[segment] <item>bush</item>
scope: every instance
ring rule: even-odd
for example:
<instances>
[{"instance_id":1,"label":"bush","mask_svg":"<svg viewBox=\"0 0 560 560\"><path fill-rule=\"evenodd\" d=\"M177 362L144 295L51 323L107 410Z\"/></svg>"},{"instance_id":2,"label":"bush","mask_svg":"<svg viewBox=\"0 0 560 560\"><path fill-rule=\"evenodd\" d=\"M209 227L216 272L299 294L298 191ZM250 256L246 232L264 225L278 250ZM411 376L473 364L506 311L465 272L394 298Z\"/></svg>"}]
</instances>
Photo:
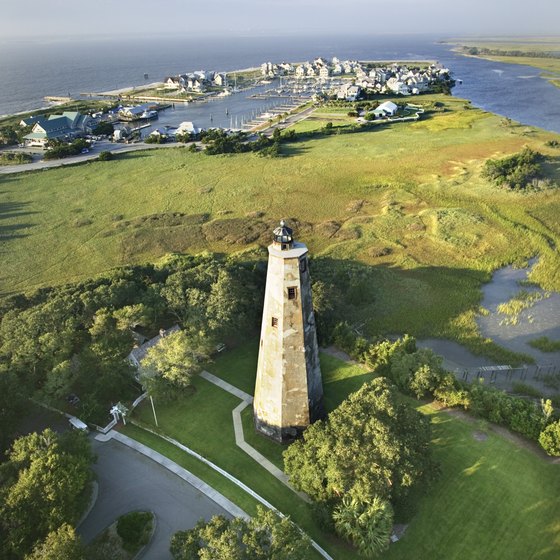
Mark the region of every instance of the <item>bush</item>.
<instances>
[{"instance_id":1,"label":"bush","mask_svg":"<svg viewBox=\"0 0 560 560\"><path fill-rule=\"evenodd\" d=\"M543 177L540 164L544 159L543 155L526 147L522 152L499 160L487 160L483 169L482 176L488 179L497 186L504 187L514 190L520 190L525 189Z\"/></svg>"},{"instance_id":2,"label":"bush","mask_svg":"<svg viewBox=\"0 0 560 560\"><path fill-rule=\"evenodd\" d=\"M553 456L560 456L560 420L548 425L541 433L539 437L539 443L548 455Z\"/></svg>"},{"instance_id":3,"label":"bush","mask_svg":"<svg viewBox=\"0 0 560 560\"><path fill-rule=\"evenodd\" d=\"M29 154L21 152L3 152L0 156L0 165L16 165L21 164L28 163L32 162L32 156Z\"/></svg>"},{"instance_id":4,"label":"bush","mask_svg":"<svg viewBox=\"0 0 560 560\"><path fill-rule=\"evenodd\" d=\"M99 154L98 159L100 161L107 161L112 160L114 156L112 152L108 151L103 151Z\"/></svg>"},{"instance_id":5,"label":"bush","mask_svg":"<svg viewBox=\"0 0 560 560\"><path fill-rule=\"evenodd\" d=\"M49 160L58 159L80 154L83 150L89 148L89 143L83 139L77 139L70 143L64 143L57 141L52 142L44 156L44 160Z\"/></svg>"},{"instance_id":6,"label":"bush","mask_svg":"<svg viewBox=\"0 0 560 560\"><path fill-rule=\"evenodd\" d=\"M117 532L123 541L123 547L130 552L134 552L140 547L148 543L150 531L151 531L153 515L149 512L132 512L119 517L117 524Z\"/></svg>"}]
</instances>

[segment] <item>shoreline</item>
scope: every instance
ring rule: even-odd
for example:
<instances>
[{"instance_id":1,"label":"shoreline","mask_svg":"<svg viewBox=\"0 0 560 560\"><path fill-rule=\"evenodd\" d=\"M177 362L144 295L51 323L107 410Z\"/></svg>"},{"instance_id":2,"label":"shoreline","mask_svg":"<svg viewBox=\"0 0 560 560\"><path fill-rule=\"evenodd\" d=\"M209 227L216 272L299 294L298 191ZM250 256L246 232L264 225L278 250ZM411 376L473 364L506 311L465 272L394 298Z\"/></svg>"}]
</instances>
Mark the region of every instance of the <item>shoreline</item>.
<instances>
[{"instance_id":1,"label":"shoreline","mask_svg":"<svg viewBox=\"0 0 560 560\"><path fill-rule=\"evenodd\" d=\"M449 50L459 55L467 58L471 58L493 62L521 66L527 66L539 71L539 78L547 81L555 87L560 88L560 70L556 72L543 67L526 60L528 59L533 61L544 60L551 60L551 59L535 56L511 56L495 54L496 55L486 55L480 54L474 55L463 51L462 48L468 46L458 42L444 42L442 43L455 46ZM522 61L515 59L525 59ZM551 58L560 61L560 59Z\"/></svg>"}]
</instances>

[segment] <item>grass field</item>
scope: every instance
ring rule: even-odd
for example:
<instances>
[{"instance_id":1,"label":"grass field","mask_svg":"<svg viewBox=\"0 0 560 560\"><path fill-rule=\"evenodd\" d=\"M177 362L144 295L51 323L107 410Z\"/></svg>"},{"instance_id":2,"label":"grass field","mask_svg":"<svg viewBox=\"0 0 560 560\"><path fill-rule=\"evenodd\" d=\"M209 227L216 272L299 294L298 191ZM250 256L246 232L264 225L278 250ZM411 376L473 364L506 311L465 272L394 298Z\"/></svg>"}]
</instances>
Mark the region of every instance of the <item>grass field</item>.
<instances>
[{"instance_id":1,"label":"grass field","mask_svg":"<svg viewBox=\"0 0 560 560\"><path fill-rule=\"evenodd\" d=\"M470 423L438 410L429 404L418 408L432 420L435 458L440 462L441 475L429 492L418 494L411 502L410 524L403 539L382 556L391 560L430 559L482 560L489 558L504 560L523 558L556 559L560 554L560 469L488 430L487 424ZM158 417L165 432L200 452L248 484L303 527L337 559L350 559L358 557L341 543L324 536L311 517L309 507L234 446L231 411L240 401L201 379L197 379L195 395L171 405L158 407ZM327 410L332 410L350 393L371 377L362 367L345 363L322 352L321 361ZM258 342L254 340L219 357L208 369L244 390L254 387ZM246 409L243 420L247 440L278 466L282 466L282 447L253 433L251 411ZM193 463L176 450L133 428L127 432L177 460ZM237 489L221 479L217 488L252 513L255 505ZM140 418L148 424L152 422L149 407L140 409ZM204 479L205 471L193 471ZM481 432L488 438L481 441Z\"/></svg>"},{"instance_id":2,"label":"grass field","mask_svg":"<svg viewBox=\"0 0 560 560\"><path fill-rule=\"evenodd\" d=\"M307 243L313 256L322 258L341 270L349 260L364 267L364 299L352 320L364 324L368 334L406 332L416 335L449 337L487 354L497 350L479 337L474 320L481 296L480 287L494 269L511 262L522 263L535 254L541 257L532 279L551 289L560 288L560 268L558 259L560 192L556 190L527 194L498 191L479 176L484 159L513 153L528 145L549 155L547 173L554 181L560 178L560 152L544 144L557 136L524 126L504 124L502 119L471 107L463 100L441 96L422 96L419 102L432 106L435 100L445 104L439 111L414 123L399 123L365 132L310 139L282 146L284 157L269 159L250 154L209 157L201 153L193 154L183 148L137 152L110 161L0 177L0 235L2 240L0 295L88 278L116 266L154 260L169 252L195 253L206 250L240 254L247 258L265 258L271 228L283 217L294 223L297 237ZM334 119L328 107L323 118Z\"/></svg>"}]
</instances>

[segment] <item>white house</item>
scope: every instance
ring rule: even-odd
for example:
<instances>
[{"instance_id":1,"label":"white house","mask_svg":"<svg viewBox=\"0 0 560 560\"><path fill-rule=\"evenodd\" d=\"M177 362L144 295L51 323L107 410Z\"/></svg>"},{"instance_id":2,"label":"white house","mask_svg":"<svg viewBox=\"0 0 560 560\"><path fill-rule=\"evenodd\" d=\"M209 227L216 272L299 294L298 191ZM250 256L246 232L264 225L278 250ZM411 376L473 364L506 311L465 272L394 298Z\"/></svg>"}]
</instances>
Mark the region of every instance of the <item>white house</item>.
<instances>
[{"instance_id":1,"label":"white house","mask_svg":"<svg viewBox=\"0 0 560 560\"><path fill-rule=\"evenodd\" d=\"M394 103L390 101L385 101L384 103L380 104L377 108L372 111L375 116L379 118L379 117L383 117L394 116L398 110L398 106Z\"/></svg>"},{"instance_id":2,"label":"white house","mask_svg":"<svg viewBox=\"0 0 560 560\"><path fill-rule=\"evenodd\" d=\"M388 80L386 84L387 88L395 93L403 95L409 95L409 88L406 83L402 82L397 77L393 77Z\"/></svg>"},{"instance_id":3,"label":"white house","mask_svg":"<svg viewBox=\"0 0 560 560\"><path fill-rule=\"evenodd\" d=\"M180 124L176 131L176 134L183 134L187 133L192 134L198 134L200 133L202 129L196 126L193 122L189 121L185 121L181 123Z\"/></svg>"},{"instance_id":4,"label":"white house","mask_svg":"<svg viewBox=\"0 0 560 560\"><path fill-rule=\"evenodd\" d=\"M341 87L337 93L337 99L343 99L347 101L355 101L360 93L361 90L359 86L350 84L346 84Z\"/></svg>"},{"instance_id":5,"label":"white house","mask_svg":"<svg viewBox=\"0 0 560 560\"><path fill-rule=\"evenodd\" d=\"M214 77L213 83L218 86L224 86L226 82L226 78L225 74L216 73L216 75Z\"/></svg>"}]
</instances>

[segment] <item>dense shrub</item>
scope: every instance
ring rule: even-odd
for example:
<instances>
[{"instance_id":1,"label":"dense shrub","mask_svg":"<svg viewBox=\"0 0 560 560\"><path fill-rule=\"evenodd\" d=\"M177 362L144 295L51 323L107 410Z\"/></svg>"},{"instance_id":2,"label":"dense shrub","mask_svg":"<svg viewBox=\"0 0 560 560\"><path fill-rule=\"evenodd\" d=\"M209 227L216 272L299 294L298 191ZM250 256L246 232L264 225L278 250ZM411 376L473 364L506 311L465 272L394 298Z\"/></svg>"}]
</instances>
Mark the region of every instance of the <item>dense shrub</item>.
<instances>
[{"instance_id":1,"label":"dense shrub","mask_svg":"<svg viewBox=\"0 0 560 560\"><path fill-rule=\"evenodd\" d=\"M539 443L549 456L560 456L560 420L559 420L548 425L541 433L539 437Z\"/></svg>"},{"instance_id":2,"label":"dense shrub","mask_svg":"<svg viewBox=\"0 0 560 560\"><path fill-rule=\"evenodd\" d=\"M400 400L394 385L383 376L364 385L350 396L323 421L316 422L304 432L303 439L295 442L284 453L285 471L296 488L305 492L315 501L321 504L321 512L329 511L338 533L352 542L362 551L368 554L382 550L387 545L393 517L390 501L404 498L419 481L429 481L436 470L430 453L430 424L427 418Z\"/></svg>"},{"instance_id":3,"label":"dense shrub","mask_svg":"<svg viewBox=\"0 0 560 560\"><path fill-rule=\"evenodd\" d=\"M497 186L520 190L536 184L537 180L542 179L541 163L544 159L543 155L526 147L522 152L508 157L497 160L490 159L486 161L482 172L482 176L488 179Z\"/></svg>"},{"instance_id":4,"label":"dense shrub","mask_svg":"<svg viewBox=\"0 0 560 560\"><path fill-rule=\"evenodd\" d=\"M29 154L21 152L4 152L0 154L0 165L16 165L21 164L28 163L32 161L32 156Z\"/></svg>"},{"instance_id":5,"label":"dense shrub","mask_svg":"<svg viewBox=\"0 0 560 560\"><path fill-rule=\"evenodd\" d=\"M99 162L100 161L108 161L112 159L113 159L114 155L112 152L108 151L101 151L98 157Z\"/></svg>"},{"instance_id":6,"label":"dense shrub","mask_svg":"<svg viewBox=\"0 0 560 560\"><path fill-rule=\"evenodd\" d=\"M109 136L113 134L114 132L114 125L110 122L106 121L102 121L97 124L97 126L92 130L93 134L98 135L104 135Z\"/></svg>"},{"instance_id":7,"label":"dense shrub","mask_svg":"<svg viewBox=\"0 0 560 560\"><path fill-rule=\"evenodd\" d=\"M45 153L44 158L46 160L58 159L80 154L82 150L89 149L89 143L83 139L77 139L69 143L64 143L57 141L52 141L47 152Z\"/></svg>"},{"instance_id":8,"label":"dense shrub","mask_svg":"<svg viewBox=\"0 0 560 560\"><path fill-rule=\"evenodd\" d=\"M152 524L152 514L148 512L132 512L119 517L117 524L117 533L122 539L124 548L129 551L133 552L143 545L147 544Z\"/></svg>"}]
</instances>

